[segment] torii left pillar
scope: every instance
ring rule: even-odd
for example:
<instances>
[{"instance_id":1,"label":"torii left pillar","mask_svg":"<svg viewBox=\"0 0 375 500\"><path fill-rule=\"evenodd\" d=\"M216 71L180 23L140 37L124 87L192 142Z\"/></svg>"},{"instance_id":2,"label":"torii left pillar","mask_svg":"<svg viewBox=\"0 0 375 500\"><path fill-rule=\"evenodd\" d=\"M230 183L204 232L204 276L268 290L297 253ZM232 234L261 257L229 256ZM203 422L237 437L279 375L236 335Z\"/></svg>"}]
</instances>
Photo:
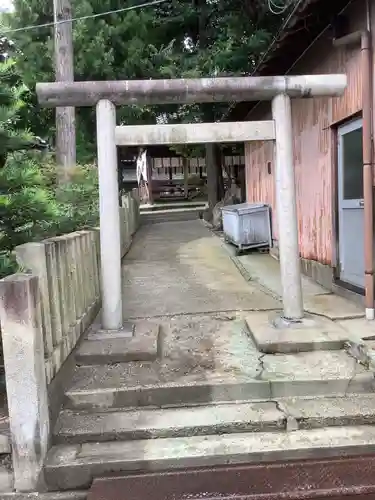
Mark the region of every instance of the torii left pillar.
<instances>
[{"instance_id":1,"label":"torii left pillar","mask_svg":"<svg viewBox=\"0 0 375 500\"><path fill-rule=\"evenodd\" d=\"M122 305L122 287L120 225L120 210L118 199L117 153L115 137L116 117L116 108L110 100L101 100L96 104L97 122L97 143L99 187L100 221L100 238L102 305L102 330L119 330L123 328Z\"/></svg>"}]
</instances>

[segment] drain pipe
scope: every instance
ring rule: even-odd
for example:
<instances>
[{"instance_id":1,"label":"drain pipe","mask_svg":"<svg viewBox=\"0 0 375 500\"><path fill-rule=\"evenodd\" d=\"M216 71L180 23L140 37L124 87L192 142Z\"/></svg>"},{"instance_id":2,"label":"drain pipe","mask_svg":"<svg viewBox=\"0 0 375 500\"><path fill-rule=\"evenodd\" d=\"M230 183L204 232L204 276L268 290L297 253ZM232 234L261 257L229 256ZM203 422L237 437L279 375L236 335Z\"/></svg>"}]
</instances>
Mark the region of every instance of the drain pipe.
<instances>
[{"instance_id":1,"label":"drain pipe","mask_svg":"<svg viewBox=\"0 0 375 500\"><path fill-rule=\"evenodd\" d=\"M364 208L364 251L365 273L365 305L366 319L371 320L375 320L374 303L374 276L373 253L374 230L373 227L373 162L372 145L373 93L372 70L371 29L371 22L369 2L370 1L366 0L367 20L367 29L363 31L355 32L333 41L334 46L339 47L361 43L362 100L363 134L363 186Z\"/></svg>"}]
</instances>

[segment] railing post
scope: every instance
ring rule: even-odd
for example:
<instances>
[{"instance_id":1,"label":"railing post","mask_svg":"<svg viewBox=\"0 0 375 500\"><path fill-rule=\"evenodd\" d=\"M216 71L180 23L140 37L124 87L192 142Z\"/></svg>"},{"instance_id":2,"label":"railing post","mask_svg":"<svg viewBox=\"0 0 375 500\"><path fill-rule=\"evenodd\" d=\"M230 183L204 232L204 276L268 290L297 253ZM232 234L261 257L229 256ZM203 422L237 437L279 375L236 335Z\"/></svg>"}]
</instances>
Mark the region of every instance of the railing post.
<instances>
[{"instance_id":1,"label":"railing post","mask_svg":"<svg viewBox=\"0 0 375 500\"><path fill-rule=\"evenodd\" d=\"M9 416L15 484L16 491L32 491L36 489L40 472L47 452L49 439L49 416L43 338L38 310L40 297L38 277L25 274L15 274L0 280L0 313Z\"/></svg>"},{"instance_id":2,"label":"railing post","mask_svg":"<svg viewBox=\"0 0 375 500\"><path fill-rule=\"evenodd\" d=\"M22 268L27 272L31 272L34 276L38 276L39 280L40 304L43 321L42 327L45 349L47 357L53 352L54 344L53 331L51 321L50 298L50 293L48 279L46 248L44 243L35 242L31 242L17 246L15 250L17 261Z\"/></svg>"},{"instance_id":3,"label":"railing post","mask_svg":"<svg viewBox=\"0 0 375 500\"><path fill-rule=\"evenodd\" d=\"M121 330L123 321L122 314L121 256L120 221L119 206L116 145L115 140L116 114L115 106L108 100L100 100L96 105L97 121L97 139L100 207L100 243L101 265L102 313L102 327L106 330Z\"/></svg>"},{"instance_id":4,"label":"railing post","mask_svg":"<svg viewBox=\"0 0 375 500\"><path fill-rule=\"evenodd\" d=\"M276 142L276 199L279 239L280 269L283 295L283 315L286 320L299 320L303 318L303 307L300 262L299 255L298 234L295 179L294 166L291 103L290 97L284 93L273 98L272 107L273 118L275 122Z\"/></svg>"}]
</instances>

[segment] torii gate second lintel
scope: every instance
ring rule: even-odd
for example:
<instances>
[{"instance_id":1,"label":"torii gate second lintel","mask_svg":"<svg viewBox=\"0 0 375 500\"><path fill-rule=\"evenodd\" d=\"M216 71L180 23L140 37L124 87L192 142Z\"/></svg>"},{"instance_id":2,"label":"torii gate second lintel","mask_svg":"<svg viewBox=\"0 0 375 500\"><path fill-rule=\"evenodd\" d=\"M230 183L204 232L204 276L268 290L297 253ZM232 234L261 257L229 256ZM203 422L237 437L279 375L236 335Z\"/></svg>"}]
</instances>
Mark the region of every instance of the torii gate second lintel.
<instances>
[{"instance_id":1,"label":"torii gate second lintel","mask_svg":"<svg viewBox=\"0 0 375 500\"><path fill-rule=\"evenodd\" d=\"M303 319L303 305L298 240L298 228L294 171L291 105L291 98L307 98L342 95L347 85L346 74L328 75L275 76L269 77L243 77L160 80L38 83L36 87L39 103L45 107L86 106L97 106L97 140L100 202L101 275L102 293L102 329L113 331L121 330L123 324L120 238L120 221L118 201L118 186L116 146L127 144L176 144L198 142L224 142L258 140L276 140L276 164L275 169L277 214L278 220L280 265L283 299L283 318L293 321ZM116 105L250 101L272 100L273 121L255 122L201 124L179 125L129 126L116 127Z\"/></svg>"}]
</instances>

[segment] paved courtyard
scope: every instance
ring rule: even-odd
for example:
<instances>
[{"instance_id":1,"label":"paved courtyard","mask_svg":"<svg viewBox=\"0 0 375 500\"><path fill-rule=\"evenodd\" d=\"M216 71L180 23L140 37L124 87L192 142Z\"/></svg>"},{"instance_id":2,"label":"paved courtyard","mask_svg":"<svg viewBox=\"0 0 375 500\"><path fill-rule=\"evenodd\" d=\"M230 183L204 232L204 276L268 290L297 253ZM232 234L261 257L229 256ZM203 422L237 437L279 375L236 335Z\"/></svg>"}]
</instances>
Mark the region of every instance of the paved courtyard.
<instances>
[{"instance_id":1,"label":"paved courtyard","mask_svg":"<svg viewBox=\"0 0 375 500\"><path fill-rule=\"evenodd\" d=\"M318 337L322 344L314 353L314 347L306 349L313 352L265 354L258 349L251 330L251 324L267 323L269 316L278 314L282 306L276 290L267 287L267 274L271 268L274 281L278 281L278 269L273 262L266 263L271 257L255 253L251 258L251 265L248 269L247 278L243 276L230 251L221 240L198 220L152 224L141 227L123 265L124 281L124 315L136 323L136 332L159 328L159 351L153 362L130 362L98 366L83 366L77 372L71 388L72 398L84 402L88 392L104 389L118 394L118 387L124 388L126 401L134 396L136 405L140 403L137 389L163 387L168 391L155 404L197 400L212 401L223 398L227 400L312 395L344 395L348 393L372 391L373 376L342 350L336 346L363 322L361 308L327 292L320 287L304 280L310 302L315 297L318 322L318 331L297 332L297 336L309 335L313 339ZM331 336L326 338L325 329L331 329ZM351 319L343 320L347 311ZM327 307L329 313L322 323ZM149 348L156 349L155 341Z\"/></svg>"}]
</instances>

